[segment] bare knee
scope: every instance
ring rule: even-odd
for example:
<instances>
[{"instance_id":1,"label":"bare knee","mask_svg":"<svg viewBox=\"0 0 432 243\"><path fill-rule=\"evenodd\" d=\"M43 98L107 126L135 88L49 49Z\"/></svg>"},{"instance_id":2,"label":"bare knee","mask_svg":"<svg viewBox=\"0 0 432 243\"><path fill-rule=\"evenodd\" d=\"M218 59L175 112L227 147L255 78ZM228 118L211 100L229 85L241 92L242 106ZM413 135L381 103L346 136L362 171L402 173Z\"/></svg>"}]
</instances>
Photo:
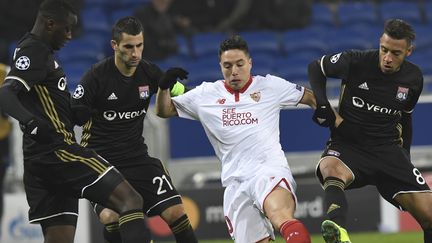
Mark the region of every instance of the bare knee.
<instances>
[{"instance_id":1,"label":"bare knee","mask_svg":"<svg viewBox=\"0 0 432 243\"><path fill-rule=\"evenodd\" d=\"M107 207L114 209L115 209L116 212L120 213L124 213L124 212L136 209L142 209L143 205L143 200L141 196L132 187L127 181L122 181L124 182L120 183L112 193L109 199L109 201Z\"/></svg>"},{"instance_id":2,"label":"bare knee","mask_svg":"<svg viewBox=\"0 0 432 243\"><path fill-rule=\"evenodd\" d=\"M322 175L324 179L328 177L334 177L338 178L342 180L346 183L352 180L353 176L350 170L339 160L335 158L331 157L326 157L320 162L319 167L321 174Z\"/></svg>"},{"instance_id":3,"label":"bare knee","mask_svg":"<svg viewBox=\"0 0 432 243\"><path fill-rule=\"evenodd\" d=\"M160 216L162 217L165 222L169 225L173 224L173 223L184 215L185 215L185 212L183 204L177 204L166 209L162 212Z\"/></svg>"},{"instance_id":4,"label":"bare knee","mask_svg":"<svg viewBox=\"0 0 432 243\"><path fill-rule=\"evenodd\" d=\"M111 209L105 208L100 212L99 217L99 219L101 223L105 225L113 223L118 222L119 218L119 215Z\"/></svg>"},{"instance_id":5,"label":"bare knee","mask_svg":"<svg viewBox=\"0 0 432 243\"><path fill-rule=\"evenodd\" d=\"M264 208L265 214L277 231L280 226L285 222L294 218L295 202L291 192L281 187L277 187L273 192L271 192L264 202Z\"/></svg>"}]
</instances>

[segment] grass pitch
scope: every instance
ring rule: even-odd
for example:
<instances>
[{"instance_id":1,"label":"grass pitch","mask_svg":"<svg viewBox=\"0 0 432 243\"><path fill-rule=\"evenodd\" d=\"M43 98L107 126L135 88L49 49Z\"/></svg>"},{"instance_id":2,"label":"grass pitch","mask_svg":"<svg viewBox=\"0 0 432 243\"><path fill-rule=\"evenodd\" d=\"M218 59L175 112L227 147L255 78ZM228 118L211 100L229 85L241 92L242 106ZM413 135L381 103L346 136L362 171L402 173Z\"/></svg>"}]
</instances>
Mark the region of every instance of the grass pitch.
<instances>
[{"instance_id":1,"label":"grass pitch","mask_svg":"<svg viewBox=\"0 0 432 243\"><path fill-rule=\"evenodd\" d=\"M351 233L350 236L352 243L423 243L423 233L421 232L398 233L390 234L378 233L374 232L375 233ZM200 240L199 243L232 243L234 242L227 239L225 240ZM324 242L320 235L312 235L312 243L324 243ZM283 239L277 237L275 243L284 243Z\"/></svg>"}]
</instances>

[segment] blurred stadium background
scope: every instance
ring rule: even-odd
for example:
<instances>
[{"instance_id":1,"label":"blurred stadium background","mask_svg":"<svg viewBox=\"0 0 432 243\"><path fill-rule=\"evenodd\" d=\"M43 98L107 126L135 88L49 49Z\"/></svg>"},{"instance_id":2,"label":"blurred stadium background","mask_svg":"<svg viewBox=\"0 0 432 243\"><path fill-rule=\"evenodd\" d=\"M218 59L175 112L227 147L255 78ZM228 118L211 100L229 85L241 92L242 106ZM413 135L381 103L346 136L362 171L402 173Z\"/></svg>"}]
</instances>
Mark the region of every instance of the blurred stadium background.
<instances>
[{"instance_id":1,"label":"blurred stadium background","mask_svg":"<svg viewBox=\"0 0 432 243\"><path fill-rule=\"evenodd\" d=\"M432 185L432 131L430 126L432 102L432 0L340 1L337 11L339 24L335 26L333 13L323 1L314 1L311 7L311 19L307 27L282 31L271 30L245 31L239 33L248 41L254 65L253 74L273 74L308 87L306 67L310 61L326 53L334 53L349 49L377 48L384 20L393 17L404 19L413 25L417 33L414 54L408 59L421 67L425 80L423 94L414 114L414 136L412 152L413 163L422 170L427 181ZM178 119L162 120L149 111L145 125L145 134L150 153L166 162L177 187L184 196L190 217L200 239L228 239L222 209L222 189L220 185L220 165L200 125L196 122ZM299 203L296 216L305 222L312 233L317 233L324 214L322 206L323 193L312 173L328 135L327 131L316 126L310 120L313 111L303 107L281 112L281 142L297 181ZM59 54L59 59L68 77L69 89L73 90L82 74L92 64L112 54L109 44L112 23L121 16L132 15L135 8L144 4L149 4L149 0L86 0L80 15L83 29L80 37L70 42ZM27 221L27 207L22 185L21 134L14 123L14 131L11 137L11 156L5 184L5 211L0 238L0 242L11 243L22 243L42 242L39 226L30 226ZM420 229L410 216L397 210L381 199L374 187L368 187L347 192L350 204L349 229L353 232L379 232L384 233L413 231L417 233ZM190 74L188 85L194 86L204 81L212 81L222 78L217 60L218 43L228 34L213 31L197 33L188 38L182 35L176 36L179 47L178 54L156 62L164 69L174 65L186 68ZM76 243L102 243L101 228L86 201L82 200ZM173 241L168 228L159 218L150 218L149 225L157 242ZM339 80L329 80L328 92L335 99L338 94ZM78 138L81 131L77 128ZM11 51L16 46L11 44Z\"/></svg>"}]
</instances>

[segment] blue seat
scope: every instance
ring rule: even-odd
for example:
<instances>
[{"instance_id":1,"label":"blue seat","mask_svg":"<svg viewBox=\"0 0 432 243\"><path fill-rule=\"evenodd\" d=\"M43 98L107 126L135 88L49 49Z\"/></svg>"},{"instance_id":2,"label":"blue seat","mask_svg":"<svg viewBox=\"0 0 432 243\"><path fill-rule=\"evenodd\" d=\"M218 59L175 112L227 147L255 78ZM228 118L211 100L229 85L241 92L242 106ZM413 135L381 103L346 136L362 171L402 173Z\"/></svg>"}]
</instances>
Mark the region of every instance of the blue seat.
<instances>
[{"instance_id":1,"label":"blue seat","mask_svg":"<svg viewBox=\"0 0 432 243\"><path fill-rule=\"evenodd\" d=\"M324 38L326 43L328 43L328 52L332 53L339 52L346 50L355 49L363 50L372 48L374 46L372 42L378 43L378 39L371 40L370 36L365 36L363 32L354 31L349 28L338 28L328 32Z\"/></svg>"},{"instance_id":2,"label":"blue seat","mask_svg":"<svg viewBox=\"0 0 432 243\"><path fill-rule=\"evenodd\" d=\"M108 15L104 9L100 7L93 7L91 8L86 8L82 11L81 12L81 19L83 26L84 31L89 32L110 32L111 30L111 26L109 22Z\"/></svg>"},{"instance_id":3,"label":"blue seat","mask_svg":"<svg viewBox=\"0 0 432 243\"><path fill-rule=\"evenodd\" d=\"M68 87L69 91L73 91L74 90L84 74L90 68L93 63L86 61L73 61L71 62L65 62L60 64L65 72L68 83Z\"/></svg>"},{"instance_id":4,"label":"blue seat","mask_svg":"<svg viewBox=\"0 0 432 243\"><path fill-rule=\"evenodd\" d=\"M274 74L287 80L295 83L304 82L308 81L307 70L308 64L313 60L308 57L304 56L300 56L292 55L294 56L281 57L276 59L275 64L275 69Z\"/></svg>"},{"instance_id":5,"label":"blue seat","mask_svg":"<svg viewBox=\"0 0 432 243\"><path fill-rule=\"evenodd\" d=\"M398 18L406 21L411 24L418 24L422 23L419 5L416 1L385 1L380 4L380 12L382 17L384 21L388 19L394 18Z\"/></svg>"},{"instance_id":6,"label":"blue seat","mask_svg":"<svg viewBox=\"0 0 432 243\"><path fill-rule=\"evenodd\" d=\"M430 52L432 49L432 24L427 24L429 25L422 25L414 26L414 29L416 33L416 39L414 43L415 47L415 52Z\"/></svg>"},{"instance_id":7,"label":"blue seat","mask_svg":"<svg viewBox=\"0 0 432 243\"><path fill-rule=\"evenodd\" d=\"M311 25L322 26L335 26L335 22L333 14L330 9L328 4L321 3L314 3L312 6L312 14Z\"/></svg>"},{"instance_id":8,"label":"blue seat","mask_svg":"<svg viewBox=\"0 0 432 243\"><path fill-rule=\"evenodd\" d=\"M120 19L121 18L128 16L132 16L135 8L127 7L128 8L124 8L112 9L114 10L110 12L109 20L109 24L112 25L114 25L116 21Z\"/></svg>"},{"instance_id":9,"label":"blue seat","mask_svg":"<svg viewBox=\"0 0 432 243\"><path fill-rule=\"evenodd\" d=\"M208 82L213 82L217 80L223 79L223 76L221 72L217 56L208 56L204 57L198 58L192 61L186 62L182 65L189 73L188 78L189 81L188 86L196 86L200 84L205 81Z\"/></svg>"},{"instance_id":10,"label":"blue seat","mask_svg":"<svg viewBox=\"0 0 432 243\"><path fill-rule=\"evenodd\" d=\"M302 55L307 54L311 56L316 56L324 54L328 49L327 44L323 41L323 37L325 32L318 31L313 28L309 29L295 30L288 31L284 33L282 38L283 47L285 54L290 55Z\"/></svg>"},{"instance_id":11,"label":"blue seat","mask_svg":"<svg viewBox=\"0 0 432 243\"><path fill-rule=\"evenodd\" d=\"M79 39L73 40L66 45L58 54L60 61L64 62L79 61L96 62L100 60L105 57L104 51L102 48L102 44L90 38L84 36ZM110 40L106 40L107 42Z\"/></svg>"},{"instance_id":12,"label":"blue seat","mask_svg":"<svg viewBox=\"0 0 432 243\"><path fill-rule=\"evenodd\" d=\"M281 50L281 46L280 37L276 32L270 31L249 31L247 32L240 32L239 34L243 39L247 41L250 53L253 55L261 53L265 53L269 54L276 55L280 54Z\"/></svg>"},{"instance_id":13,"label":"blue seat","mask_svg":"<svg viewBox=\"0 0 432 243\"><path fill-rule=\"evenodd\" d=\"M206 56L208 55L217 56L220 44L226 37L226 34L219 32L208 32L204 33L199 33L193 36L192 38L192 42L193 52L196 57Z\"/></svg>"},{"instance_id":14,"label":"blue seat","mask_svg":"<svg viewBox=\"0 0 432 243\"><path fill-rule=\"evenodd\" d=\"M375 4L371 2L366 2L360 1L362 2L342 2L339 6L339 11L338 9L340 24L343 26L350 26L359 24L363 24L371 26L375 25L379 23L378 10Z\"/></svg>"}]
</instances>

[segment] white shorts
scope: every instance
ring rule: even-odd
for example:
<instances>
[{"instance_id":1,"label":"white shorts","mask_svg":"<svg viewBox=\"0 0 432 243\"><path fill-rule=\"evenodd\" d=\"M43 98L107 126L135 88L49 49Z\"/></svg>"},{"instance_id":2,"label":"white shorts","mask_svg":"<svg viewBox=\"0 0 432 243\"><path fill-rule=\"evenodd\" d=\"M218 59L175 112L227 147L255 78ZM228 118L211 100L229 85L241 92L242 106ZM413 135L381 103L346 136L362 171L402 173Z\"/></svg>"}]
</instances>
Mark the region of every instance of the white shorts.
<instances>
[{"instance_id":1,"label":"white shorts","mask_svg":"<svg viewBox=\"0 0 432 243\"><path fill-rule=\"evenodd\" d=\"M272 167L260 171L260 174L242 182L238 181L231 182L226 188L224 194L224 210L225 218L229 233L234 241L240 243L250 243L257 242L268 237L274 240L275 236L273 227L268 218L264 215L263 204L267 196L278 186L291 191L297 204L297 199L295 195L296 184L289 168L285 167Z\"/></svg>"}]
</instances>

